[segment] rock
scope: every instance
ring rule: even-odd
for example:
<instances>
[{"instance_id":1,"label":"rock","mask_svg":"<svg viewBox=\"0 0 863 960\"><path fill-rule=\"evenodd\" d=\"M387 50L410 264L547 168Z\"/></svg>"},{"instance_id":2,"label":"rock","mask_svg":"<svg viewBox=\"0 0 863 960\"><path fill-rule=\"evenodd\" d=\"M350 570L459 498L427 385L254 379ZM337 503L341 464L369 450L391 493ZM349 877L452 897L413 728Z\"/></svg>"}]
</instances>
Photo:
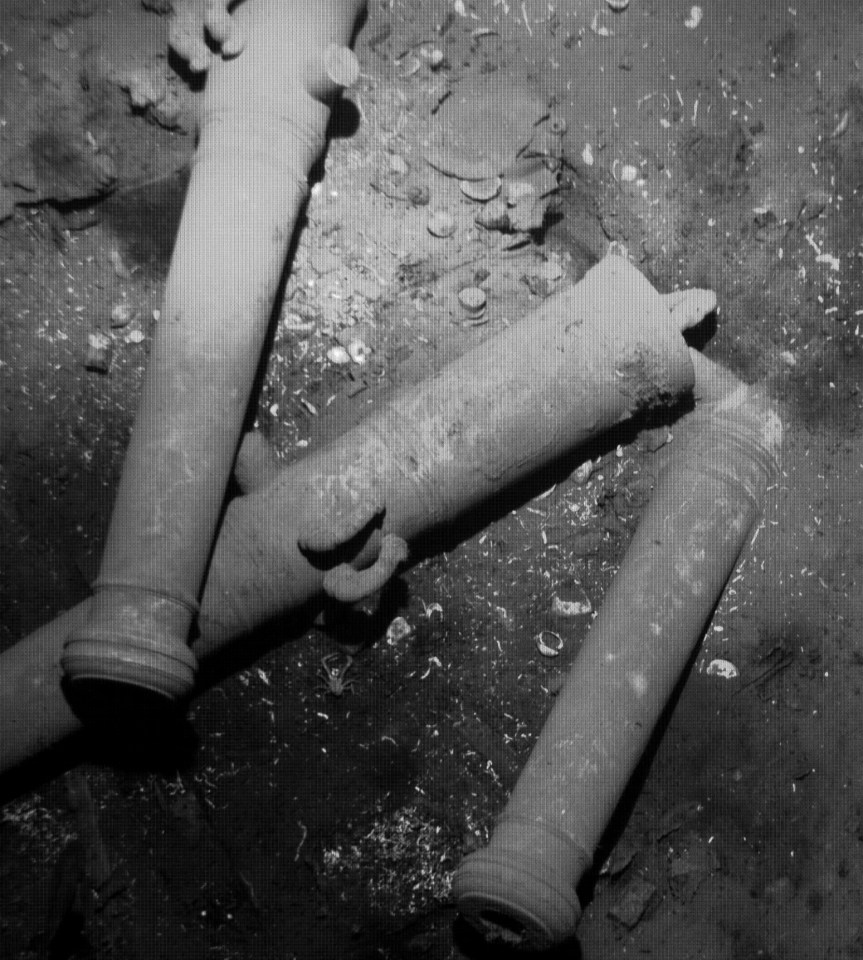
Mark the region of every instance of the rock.
<instances>
[{"instance_id":1,"label":"rock","mask_svg":"<svg viewBox=\"0 0 863 960\"><path fill-rule=\"evenodd\" d=\"M94 372L105 373L110 369L113 351L113 341L109 335L101 331L97 331L88 335L87 342L87 351L84 363L86 369Z\"/></svg>"},{"instance_id":2,"label":"rock","mask_svg":"<svg viewBox=\"0 0 863 960\"><path fill-rule=\"evenodd\" d=\"M621 898L608 912L609 916L631 929L640 921L657 891L656 886L642 878L636 878L628 883Z\"/></svg>"},{"instance_id":3,"label":"rock","mask_svg":"<svg viewBox=\"0 0 863 960\"><path fill-rule=\"evenodd\" d=\"M476 224L488 230L507 231L511 229L511 225L508 208L505 202L501 200L493 200L484 207L478 214L475 219Z\"/></svg>"}]
</instances>

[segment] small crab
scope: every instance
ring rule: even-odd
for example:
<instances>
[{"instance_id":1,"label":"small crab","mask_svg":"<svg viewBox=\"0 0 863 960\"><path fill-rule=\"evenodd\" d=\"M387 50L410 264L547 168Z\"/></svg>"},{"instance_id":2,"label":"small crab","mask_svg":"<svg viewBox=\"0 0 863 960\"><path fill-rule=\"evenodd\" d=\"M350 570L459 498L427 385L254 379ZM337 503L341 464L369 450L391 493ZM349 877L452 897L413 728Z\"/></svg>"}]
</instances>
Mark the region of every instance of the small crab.
<instances>
[{"instance_id":1,"label":"small crab","mask_svg":"<svg viewBox=\"0 0 863 960\"><path fill-rule=\"evenodd\" d=\"M322 681L318 688L339 698L347 691L353 692L355 681L351 679L346 679L346 675L353 665L353 658L348 655L344 663L339 665L336 661L340 660L340 653L330 653L321 658L321 666L317 672Z\"/></svg>"}]
</instances>

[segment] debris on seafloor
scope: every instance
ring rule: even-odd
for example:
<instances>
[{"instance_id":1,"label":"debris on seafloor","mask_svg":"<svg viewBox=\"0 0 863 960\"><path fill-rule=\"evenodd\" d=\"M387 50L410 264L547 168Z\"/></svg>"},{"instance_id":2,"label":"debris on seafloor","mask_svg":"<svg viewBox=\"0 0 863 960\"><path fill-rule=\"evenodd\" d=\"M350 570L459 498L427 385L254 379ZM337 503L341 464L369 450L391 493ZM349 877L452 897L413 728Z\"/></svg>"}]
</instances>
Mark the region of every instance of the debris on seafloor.
<instances>
[{"instance_id":1,"label":"debris on seafloor","mask_svg":"<svg viewBox=\"0 0 863 960\"><path fill-rule=\"evenodd\" d=\"M431 121L432 135L424 153L425 160L441 173L464 180L488 180L507 172L527 149L536 135L538 126L548 112L547 102L520 78L502 77L496 74L466 79L453 86L451 93L441 104Z\"/></svg>"},{"instance_id":2,"label":"debris on seafloor","mask_svg":"<svg viewBox=\"0 0 863 960\"><path fill-rule=\"evenodd\" d=\"M657 892L656 886L643 878L637 877L628 883L621 897L616 904L608 910L608 915L630 929L634 928L642 918Z\"/></svg>"},{"instance_id":3,"label":"debris on seafloor","mask_svg":"<svg viewBox=\"0 0 863 960\"><path fill-rule=\"evenodd\" d=\"M102 331L97 331L87 335L87 350L84 363L86 369L94 372L107 373L110 368L113 352L113 341L109 334Z\"/></svg>"}]
</instances>

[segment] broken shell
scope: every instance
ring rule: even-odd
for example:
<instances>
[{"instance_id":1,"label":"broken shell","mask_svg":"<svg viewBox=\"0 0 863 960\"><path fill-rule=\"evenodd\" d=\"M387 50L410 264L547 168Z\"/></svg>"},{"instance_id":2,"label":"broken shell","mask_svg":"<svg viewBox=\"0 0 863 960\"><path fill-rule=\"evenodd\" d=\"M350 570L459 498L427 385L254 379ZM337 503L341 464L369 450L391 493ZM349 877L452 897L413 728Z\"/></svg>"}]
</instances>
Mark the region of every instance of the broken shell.
<instances>
[{"instance_id":1,"label":"broken shell","mask_svg":"<svg viewBox=\"0 0 863 960\"><path fill-rule=\"evenodd\" d=\"M450 237L455 231L456 225L454 217L446 211L439 210L431 213L427 222L427 230L434 236L441 238Z\"/></svg>"},{"instance_id":2,"label":"broken shell","mask_svg":"<svg viewBox=\"0 0 863 960\"><path fill-rule=\"evenodd\" d=\"M475 317L481 315L485 310L487 303L487 295L480 287L472 286L468 286L459 291L458 296L459 301L464 310L470 315Z\"/></svg>"},{"instance_id":3,"label":"broken shell","mask_svg":"<svg viewBox=\"0 0 863 960\"><path fill-rule=\"evenodd\" d=\"M388 627L385 636L388 644L391 645L410 636L414 630L404 617L399 616L394 618Z\"/></svg>"},{"instance_id":4,"label":"broken shell","mask_svg":"<svg viewBox=\"0 0 863 960\"><path fill-rule=\"evenodd\" d=\"M586 596L582 599L564 600L555 595L552 605L552 613L564 617L573 617L588 614L592 612L592 606L589 599Z\"/></svg>"},{"instance_id":5,"label":"broken shell","mask_svg":"<svg viewBox=\"0 0 863 960\"><path fill-rule=\"evenodd\" d=\"M496 197L499 193L501 188L502 182L498 176L494 178L475 181L461 180L458 185L464 195L473 200L480 202L486 202Z\"/></svg>"},{"instance_id":6,"label":"broken shell","mask_svg":"<svg viewBox=\"0 0 863 960\"><path fill-rule=\"evenodd\" d=\"M615 12L622 12L628 8L630 0L606 0L608 7Z\"/></svg>"},{"instance_id":7,"label":"broken shell","mask_svg":"<svg viewBox=\"0 0 863 960\"><path fill-rule=\"evenodd\" d=\"M717 676L727 680L736 678L740 675L736 666L728 660L718 658L711 661L706 668L706 672L708 676Z\"/></svg>"},{"instance_id":8,"label":"broken shell","mask_svg":"<svg viewBox=\"0 0 863 960\"><path fill-rule=\"evenodd\" d=\"M326 356L331 363L342 365L351 362L351 357L347 350L341 346L334 346L327 351Z\"/></svg>"},{"instance_id":9,"label":"broken shell","mask_svg":"<svg viewBox=\"0 0 863 960\"><path fill-rule=\"evenodd\" d=\"M370 347L361 340L357 339L350 342L347 349L350 359L355 363L359 365L365 364L372 351Z\"/></svg>"},{"instance_id":10,"label":"broken shell","mask_svg":"<svg viewBox=\"0 0 863 960\"><path fill-rule=\"evenodd\" d=\"M564 643L562 637L558 634L548 630L542 630L534 639L537 649L542 656L549 657L555 657L559 655L563 647Z\"/></svg>"}]
</instances>

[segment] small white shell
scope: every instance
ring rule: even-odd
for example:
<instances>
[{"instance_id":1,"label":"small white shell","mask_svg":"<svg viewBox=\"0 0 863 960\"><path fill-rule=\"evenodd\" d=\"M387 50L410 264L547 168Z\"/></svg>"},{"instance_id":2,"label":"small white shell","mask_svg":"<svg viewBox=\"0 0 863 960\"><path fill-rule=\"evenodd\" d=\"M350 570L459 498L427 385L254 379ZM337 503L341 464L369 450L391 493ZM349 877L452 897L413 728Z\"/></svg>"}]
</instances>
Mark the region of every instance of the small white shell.
<instances>
[{"instance_id":1,"label":"small white shell","mask_svg":"<svg viewBox=\"0 0 863 960\"><path fill-rule=\"evenodd\" d=\"M592 150L591 144L587 143L582 151L581 158L584 164L591 167L594 163L594 156Z\"/></svg>"},{"instance_id":2,"label":"small white shell","mask_svg":"<svg viewBox=\"0 0 863 960\"><path fill-rule=\"evenodd\" d=\"M620 174L620 180L624 182L632 182L636 180L638 176L638 168L631 164L626 164L621 167Z\"/></svg>"},{"instance_id":3,"label":"small white shell","mask_svg":"<svg viewBox=\"0 0 863 960\"><path fill-rule=\"evenodd\" d=\"M355 363L359 365L365 364L372 351L370 347L362 341L358 339L350 342L347 349L350 359Z\"/></svg>"},{"instance_id":4,"label":"small white shell","mask_svg":"<svg viewBox=\"0 0 863 960\"><path fill-rule=\"evenodd\" d=\"M327 351L326 355L328 360L332 363L341 365L349 363L351 359L350 355L344 347L340 346L334 346Z\"/></svg>"},{"instance_id":5,"label":"small white shell","mask_svg":"<svg viewBox=\"0 0 863 960\"><path fill-rule=\"evenodd\" d=\"M728 680L737 678L739 675L739 670L733 663L727 660L718 658L711 661L706 668L706 672L708 676L716 676Z\"/></svg>"},{"instance_id":6,"label":"small white shell","mask_svg":"<svg viewBox=\"0 0 863 960\"><path fill-rule=\"evenodd\" d=\"M703 16L703 9L697 5L693 5L690 9L688 18L684 21L684 25L689 29L693 29L697 28L701 21Z\"/></svg>"},{"instance_id":7,"label":"small white shell","mask_svg":"<svg viewBox=\"0 0 863 960\"><path fill-rule=\"evenodd\" d=\"M413 628L404 617L398 616L392 621L388 627L385 635L388 644L393 645L397 642L406 638L413 632Z\"/></svg>"},{"instance_id":8,"label":"small white shell","mask_svg":"<svg viewBox=\"0 0 863 960\"><path fill-rule=\"evenodd\" d=\"M456 224L454 217L446 211L442 210L438 210L431 213L427 222L427 230L434 236L441 238L445 238L450 236L455 232Z\"/></svg>"},{"instance_id":9,"label":"small white shell","mask_svg":"<svg viewBox=\"0 0 863 960\"><path fill-rule=\"evenodd\" d=\"M499 177L495 177L489 179L474 181L463 180L459 182L459 187L464 195L473 200L480 202L487 202L495 198L499 193L501 188L502 182Z\"/></svg>"},{"instance_id":10,"label":"small white shell","mask_svg":"<svg viewBox=\"0 0 863 960\"><path fill-rule=\"evenodd\" d=\"M559 655L563 647L564 642L560 635L548 630L543 630L535 636L534 641L538 651L542 656L549 657L555 657Z\"/></svg>"}]
</instances>

